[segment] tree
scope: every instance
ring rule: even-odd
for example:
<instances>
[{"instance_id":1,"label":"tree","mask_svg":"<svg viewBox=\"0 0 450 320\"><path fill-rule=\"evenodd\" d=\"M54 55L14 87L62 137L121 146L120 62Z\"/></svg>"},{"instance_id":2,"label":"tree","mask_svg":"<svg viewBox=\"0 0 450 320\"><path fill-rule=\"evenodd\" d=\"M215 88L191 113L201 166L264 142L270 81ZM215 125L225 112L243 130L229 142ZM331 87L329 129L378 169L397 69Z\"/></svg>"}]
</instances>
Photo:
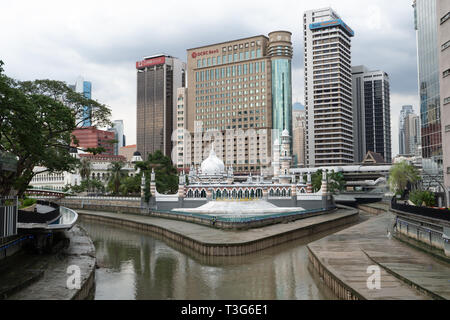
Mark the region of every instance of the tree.
<instances>
[{"instance_id":1,"label":"tree","mask_svg":"<svg viewBox=\"0 0 450 320\"><path fill-rule=\"evenodd\" d=\"M165 194L171 193L172 194L176 193L178 189L178 182L177 169L173 166L172 161L169 156L165 156L159 149L154 153L148 155L148 160L136 163L136 169L143 170L148 178L152 170L155 170L156 187L159 192Z\"/></svg>"},{"instance_id":2,"label":"tree","mask_svg":"<svg viewBox=\"0 0 450 320\"><path fill-rule=\"evenodd\" d=\"M331 172L327 172L327 184L328 192L333 193L344 190L346 185L346 181L345 180L342 172L335 172L333 169ZM313 192L317 192L321 189L322 185L323 173L322 169L320 169L313 173L311 177L311 181L313 189Z\"/></svg>"},{"instance_id":3,"label":"tree","mask_svg":"<svg viewBox=\"0 0 450 320\"><path fill-rule=\"evenodd\" d=\"M416 190L412 192L411 192L409 196L410 201L414 203L417 206L421 206L425 203L425 206L432 207L434 206L436 202L434 193L430 191L426 191Z\"/></svg>"},{"instance_id":4,"label":"tree","mask_svg":"<svg viewBox=\"0 0 450 320\"><path fill-rule=\"evenodd\" d=\"M121 184L119 188L120 193L124 196L131 195L140 195L141 181L142 174L138 175L136 175L132 177L125 177L121 182Z\"/></svg>"},{"instance_id":5,"label":"tree","mask_svg":"<svg viewBox=\"0 0 450 320\"><path fill-rule=\"evenodd\" d=\"M84 106L91 106L91 120L93 125L106 126L111 124L109 120L111 113L108 107L96 101L86 98L81 94L75 92L63 82L51 80L40 80L20 82L7 77L3 72L3 62L0 61L0 150L13 154L18 159L16 172L0 172L0 196L15 193L22 196L32 178L37 174L45 172L54 172L73 171L76 167L79 160L71 156L69 151L74 146L79 148L78 142L72 134L73 130L85 120ZM43 171L36 172L32 170L37 166L45 167ZM98 153L101 149L88 149L85 151Z\"/></svg>"},{"instance_id":6,"label":"tree","mask_svg":"<svg viewBox=\"0 0 450 320\"><path fill-rule=\"evenodd\" d=\"M108 171L110 174L109 185L108 185L110 190L113 190L114 194L119 194L119 190L121 183L122 179L126 176L127 173L123 170L123 168L125 164L124 162L119 161L117 162L112 162L109 166Z\"/></svg>"},{"instance_id":7,"label":"tree","mask_svg":"<svg viewBox=\"0 0 450 320\"><path fill-rule=\"evenodd\" d=\"M90 179L90 175L92 170L92 166L90 160L86 159L88 158L82 158L78 167L80 175L83 181L84 180L88 180Z\"/></svg>"},{"instance_id":8,"label":"tree","mask_svg":"<svg viewBox=\"0 0 450 320\"><path fill-rule=\"evenodd\" d=\"M412 185L417 183L420 179L419 171L413 165L409 164L405 161L402 161L392 166L389 176L388 183L391 191L397 195L401 195L403 199L407 188L410 189Z\"/></svg>"}]
</instances>

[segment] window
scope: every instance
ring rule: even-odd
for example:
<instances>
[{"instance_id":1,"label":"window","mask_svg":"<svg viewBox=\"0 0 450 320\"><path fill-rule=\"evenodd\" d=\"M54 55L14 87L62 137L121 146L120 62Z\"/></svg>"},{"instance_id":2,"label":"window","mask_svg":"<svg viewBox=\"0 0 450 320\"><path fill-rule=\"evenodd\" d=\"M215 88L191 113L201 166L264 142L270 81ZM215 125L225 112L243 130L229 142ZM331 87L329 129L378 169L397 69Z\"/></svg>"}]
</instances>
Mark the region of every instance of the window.
<instances>
[{"instance_id":1,"label":"window","mask_svg":"<svg viewBox=\"0 0 450 320\"><path fill-rule=\"evenodd\" d=\"M450 20L450 12L447 13L447 14L440 19L440 24L442 24L448 20L449 18Z\"/></svg>"},{"instance_id":2,"label":"window","mask_svg":"<svg viewBox=\"0 0 450 320\"><path fill-rule=\"evenodd\" d=\"M256 54L257 58L261 57L261 49L257 49Z\"/></svg>"},{"instance_id":3,"label":"window","mask_svg":"<svg viewBox=\"0 0 450 320\"><path fill-rule=\"evenodd\" d=\"M445 99L444 97L443 104L445 105L450 103L450 97L446 97Z\"/></svg>"},{"instance_id":4,"label":"window","mask_svg":"<svg viewBox=\"0 0 450 320\"><path fill-rule=\"evenodd\" d=\"M445 128L445 132L450 132L450 125L446 125Z\"/></svg>"},{"instance_id":5,"label":"window","mask_svg":"<svg viewBox=\"0 0 450 320\"><path fill-rule=\"evenodd\" d=\"M197 59L197 68L201 68L202 67L201 60L200 58L198 61Z\"/></svg>"},{"instance_id":6,"label":"window","mask_svg":"<svg viewBox=\"0 0 450 320\"><path fill-rule=\"evenodd\" d=\"M450 69L448 69L444 71L443 74L443 78L444 78L450 75Z\"/></svg>"},{"instance_id":7,"label":"window","mask_svg":"<svg viewBox=\"0 0 450 320\"><path fill-rule=\"evenodd\" d=\"M441 46L441 51L443 51L449 47L450 47L450 40L448 41Z\"/></svg>"}]
</instances>

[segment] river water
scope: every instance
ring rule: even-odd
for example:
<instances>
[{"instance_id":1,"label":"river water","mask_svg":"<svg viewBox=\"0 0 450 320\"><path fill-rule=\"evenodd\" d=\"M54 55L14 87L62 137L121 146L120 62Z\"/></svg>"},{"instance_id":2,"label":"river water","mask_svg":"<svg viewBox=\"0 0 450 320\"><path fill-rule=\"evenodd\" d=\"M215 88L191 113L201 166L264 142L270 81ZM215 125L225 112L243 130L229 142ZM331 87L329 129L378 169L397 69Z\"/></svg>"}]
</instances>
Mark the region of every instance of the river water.
<instances>
[{"instance_id":1,"label":"river water","mask_svg":"<svg viewBox=\"0 0 450 320\"><path fill-rule=\"evenodd\" d=\"M79 224L88 232L96 247L97 262L100 268L96 270L96 288L95 299L123 299L127 300L142 299L174 299L181 300L188 299L199 300L208 299L239 300L243 299L254 300L276 299L287 300L335 299L333 293L325 287L315 273L309 270L306 244L344 228L334 229L327 232L271 248L245 256L233 257L205 257L177 244L168 242L151 233L81 219Z\"/></svg>"}]
</instances>

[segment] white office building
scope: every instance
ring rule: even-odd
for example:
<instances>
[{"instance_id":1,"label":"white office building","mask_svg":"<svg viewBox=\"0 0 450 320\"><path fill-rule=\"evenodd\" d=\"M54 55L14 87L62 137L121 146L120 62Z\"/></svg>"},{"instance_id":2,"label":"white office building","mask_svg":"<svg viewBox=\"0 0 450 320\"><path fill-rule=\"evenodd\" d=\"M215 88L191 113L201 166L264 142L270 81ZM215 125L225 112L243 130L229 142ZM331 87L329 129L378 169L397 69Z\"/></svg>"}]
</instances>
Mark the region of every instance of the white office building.
<instances>
[{"instance_id":1,"label":"white office building","mask_svg":"<svg viewBox=\"0 0 450 320\"><path fill-rule=\"evenodd\" d=\"M305 104L307 123L307 157L306 162L308 167L345 164L349 164L354 162L352 99L351 48L351 39L354 35L353 30L344 23L336 12L329 8L306 11L303 17L304 35Z\"/></svg>"}]
</instances>

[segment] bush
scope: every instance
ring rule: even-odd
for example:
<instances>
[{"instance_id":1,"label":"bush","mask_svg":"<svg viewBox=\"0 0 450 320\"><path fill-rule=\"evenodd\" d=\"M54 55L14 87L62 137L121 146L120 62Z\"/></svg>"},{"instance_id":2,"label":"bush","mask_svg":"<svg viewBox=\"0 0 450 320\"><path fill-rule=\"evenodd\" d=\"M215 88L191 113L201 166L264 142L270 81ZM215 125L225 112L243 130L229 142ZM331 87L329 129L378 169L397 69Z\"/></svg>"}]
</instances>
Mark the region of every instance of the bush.
<instances>
[{"instance_id":1,"label":"bush","mask_svg":"<svg viewBox=\"0 0 450 320\"><path fill-rule=\"evenodd\" d=\"M412 192L411 191L409 198L409 200L415 204L417 206L422 206L425 202L425 206L432 207L434 206L436 201L435 198L435 194L430 191L426 191L416 190Z\"/></svg>"},{"instance_id":2,"label":"bush","mask_svg":"<svg viewBox=\"0 0 450 320\"><path fill-rule=\"evenodd\" d=\"M27 198L22 201L22 206L21 204L20 208L26 208L31 206L35 204L37 201L36 199L28 198Z\"/></svg>"}]
</instances>

